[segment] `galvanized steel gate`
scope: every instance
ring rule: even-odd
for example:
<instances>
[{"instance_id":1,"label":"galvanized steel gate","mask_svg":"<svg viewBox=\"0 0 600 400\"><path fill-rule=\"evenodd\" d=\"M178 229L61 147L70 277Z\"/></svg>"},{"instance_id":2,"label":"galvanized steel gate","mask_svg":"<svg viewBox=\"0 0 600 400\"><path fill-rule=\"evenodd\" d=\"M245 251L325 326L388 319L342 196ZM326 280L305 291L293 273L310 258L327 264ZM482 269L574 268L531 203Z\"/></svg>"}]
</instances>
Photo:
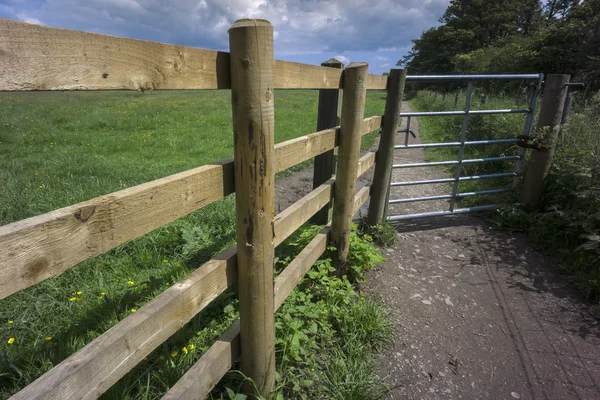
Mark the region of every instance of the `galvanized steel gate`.
<instances>
[{"instance_id":1,"label":"galvanized steel gate","mask_svg":"<svg viewBox=\"0 0 600 400\"><path fill-rule=\"evenodd\" d=\"M482 205L464 208L455 208L456 200L471 196L497 194L509 190L509 188L501 188L470 192L458 192L459 182L486 179L513 177L513 187L517 185L522 172L523 161L525 156L525 148L521 147L516 155L468 159L464 159L464 151L466 146L480 146L504 143L508 144L517 143L530 136L534 123L536 108L543 81L543 74L516 74L512 75L427 75L407 76L406 81L434 82L457 81L468 81L464 111L412 112L400 113L401 117L407 117L407 129L398 133L406 133L404 145L396 145L394 150L405 150L441 147L458 147L458 155L456 160L446 161L403 164L394 164L393 169L456 165L455 177L429 180L390 182L388 190L388 204L397 204L437 200L449 200L449 209L414 214L388 215L386 220L393 221L458 214L495 209L499 206L495 204ZM474 87L474 82L482 80L526 80L535 81L535 86L530 98L528 108L508 109L471 110L471 99ZM521 113L526 115L523 133L521 137L487 140L467 141L469 115L510 114ZM409 140L411 117L443 117L445 116L463 116L459 141L453 142L409 144ZM389 199L389 191L391 187L431 184L452 183L451 193L442 195L411 198ZM463 164L501 161L516 160L515 170L511 172L503 172L483 175L461 176Z\"/></svg>"}]
</instances>

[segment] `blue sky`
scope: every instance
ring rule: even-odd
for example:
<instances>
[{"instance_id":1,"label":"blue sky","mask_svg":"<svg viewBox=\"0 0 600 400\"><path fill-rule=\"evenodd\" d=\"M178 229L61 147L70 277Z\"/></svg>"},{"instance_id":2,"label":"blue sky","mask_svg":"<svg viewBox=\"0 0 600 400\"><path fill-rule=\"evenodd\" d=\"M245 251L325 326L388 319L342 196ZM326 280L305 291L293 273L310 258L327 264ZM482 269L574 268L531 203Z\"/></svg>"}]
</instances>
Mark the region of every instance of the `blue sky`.
<instances>
[{"instance_id":1,"label":"blue sky","mask_svg":"<svg viewBox=\"0 0 600 400\"><path fill-rule=\"evenodd\" d=\"M275 58L317 64L334 57L345 63L352 61L368 61L370 72L379 74L389 70L411 48L411 39L419 37L422 31L434 26L447 7L450 0L203 0L0 0L0 17L15 19L50 26L168 43L228 51L227 29L239 18L266 18L274 25L275 39Z\"/></svg>"}]
</instances>

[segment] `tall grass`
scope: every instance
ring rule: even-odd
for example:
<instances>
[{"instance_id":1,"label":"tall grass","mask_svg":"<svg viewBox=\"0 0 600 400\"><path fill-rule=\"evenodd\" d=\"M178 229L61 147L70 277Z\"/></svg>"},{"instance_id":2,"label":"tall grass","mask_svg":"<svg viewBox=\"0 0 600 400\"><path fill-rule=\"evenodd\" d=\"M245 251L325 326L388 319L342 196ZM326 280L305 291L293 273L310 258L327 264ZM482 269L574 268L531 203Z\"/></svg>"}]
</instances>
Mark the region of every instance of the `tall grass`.
<instances>
[{"instance_id":1,"label":"tall grass","mask_svg":"<svg viewBox=\"0 0 600 400\"><path fill-rule=\"evenodd\" d=\"M550 173L546 182L541 206L537 210L526 212L519 204L520 189L498 200L506 204L497 212L486 214L501 226L526 231L534 242L541 244L550 252L559 257L561 269L586 298L600 300L600 113L600 97L596 96L590 107L571 113L570 123L562 129ZM520 115L497 115L493 116L470 116L468 140L511 138L522 133L524 119ZM460 118L425 119L421 117L421 134L426 141L457 141ZM454 104L448 100L444 103L439 95L436 100L432 92L422 91L411 102L416 109L426 111L446 109ZM517 153L516 146L497 145L467 149L467 157L487 157ZM493 164L474 164L464 167L464 174L472 174L497 172L501 169L512 171L512 163ZM484 106L475 99L475 108L508 108L521 106L511 96L494 98ZM485 181L474 181L460 185L466 189L476 190L491 188L495 182ZM426 152L429 159L456 158L451 150L441 149ZM465 204L475 204L492 199L466 199Z\"/></svg>"}]
</instances>

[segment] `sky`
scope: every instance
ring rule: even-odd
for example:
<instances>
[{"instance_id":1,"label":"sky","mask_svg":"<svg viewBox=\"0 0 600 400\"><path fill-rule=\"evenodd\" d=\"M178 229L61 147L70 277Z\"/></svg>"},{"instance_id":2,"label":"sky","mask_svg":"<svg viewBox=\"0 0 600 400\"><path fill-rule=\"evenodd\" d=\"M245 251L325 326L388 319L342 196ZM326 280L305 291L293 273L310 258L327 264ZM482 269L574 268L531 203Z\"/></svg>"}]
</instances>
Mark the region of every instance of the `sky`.
<instances>
[{"instance_id":1,"label":"sky","mask_svg":"<svg viewBox=\"0 0 600 400\"><path fill-rule=\"evenodd\" d=\"M411 49L411 40L419 37L424 30L439 24L439 20L450 0L192 0L0 0L0 17L15 19L36 24L181 45L228 51L228 28L239 18L261 18L269 20L274 26L274 42L275 59L317 64L334 57L346 64L356 61L368 62L370 73L380 74L388 71Z\"/></svg>"}]
</instances>

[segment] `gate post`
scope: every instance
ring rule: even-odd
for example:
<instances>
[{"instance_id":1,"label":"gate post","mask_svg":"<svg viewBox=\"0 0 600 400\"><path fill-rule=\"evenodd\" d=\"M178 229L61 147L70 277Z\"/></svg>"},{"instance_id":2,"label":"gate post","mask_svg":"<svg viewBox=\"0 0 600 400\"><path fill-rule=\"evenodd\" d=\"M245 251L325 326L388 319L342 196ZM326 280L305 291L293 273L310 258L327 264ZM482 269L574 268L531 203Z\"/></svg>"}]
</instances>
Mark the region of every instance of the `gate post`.
<instances>
[{"instance_id":1,"label":"gate post","mask_svg":"<svg viewBox=\"0 0 600 400\"><path fill-rule=\"evenodd\" d=\"M561 124L561 120L566 96L569 88L566 84L569 82L570 75L566 74L551 74L547 75L539 117L537 128L537 136L540 140L540 148L532 150L524 185L523 202L529 208L533 208L538 207L542 199L544 182L549 172Z\"/></svg>"},{"instance_id":2,"label":"gate post","mask_svg":"<svg viewBox=\"0 0 600 400\"><path fill-rule=\"evenodd\" d=\"M334 190L334 204L331 236L333 245L337 248L334 257L334 263L338 275L342 276L345 272L349 246L355 191L357 178L358 162L360 156L361 134L364 115L368 68L368 63L351 63L344 71L343 85L344 93L342 104L342 110L338 156L338 165Z\"/></svg>"},{"instance_id":3,"label":"gate post","mask_svg":"<svg viewBox=\"0 0 600 400\"><path fill-rule=\"evenodd\" d=\"M243 19L235 22L229 30L232 110L234 138L234 156L236 204L236 228L240 323L241 369L244 374L253 380L260 393L267 397L274 387L275 375L274 283L273 276L274 248L273 244L274 198L274 111L273 88L273 27L267 20ZM249 385L244 390L250 394L254 394Z\"/></svg>"},{"instance_id":4,"label":"gate post","mask_svg":"<svg viewBox=\"0 0 600 400\"><path fill-rule=\"evenodd\" d=\"M385 214L388 190L392 174L392 167L394 156L395 137L401 121L400 113L407 69L392 69L388 79L386 103L383 122L383 130L379 142L376 158L375 170L371 190L371 197L368 212L367 221L369 225L376 225L382 223Z\"/></svg>"},{"instance_id":5,"label":"gate post","mask_svg":"<svg viewBox=\"0 0 600 400\"><path fill-rule=\"evenodd\" d=\"M317 131L335 127L339 124L339 118L341 114L341 100L343 89L319 89L319 97L317 123ZM331 178L335 172L335 148L316 156L314 160L313 179L313 190L322 184ZM332 203L331 201L311 218L311 222L318 225L324 225L331 221L332 215ZM333 58L322 63L321 66L342 69L344 68L344 64L336 59Z\"/></svg>"}]
</instances>

